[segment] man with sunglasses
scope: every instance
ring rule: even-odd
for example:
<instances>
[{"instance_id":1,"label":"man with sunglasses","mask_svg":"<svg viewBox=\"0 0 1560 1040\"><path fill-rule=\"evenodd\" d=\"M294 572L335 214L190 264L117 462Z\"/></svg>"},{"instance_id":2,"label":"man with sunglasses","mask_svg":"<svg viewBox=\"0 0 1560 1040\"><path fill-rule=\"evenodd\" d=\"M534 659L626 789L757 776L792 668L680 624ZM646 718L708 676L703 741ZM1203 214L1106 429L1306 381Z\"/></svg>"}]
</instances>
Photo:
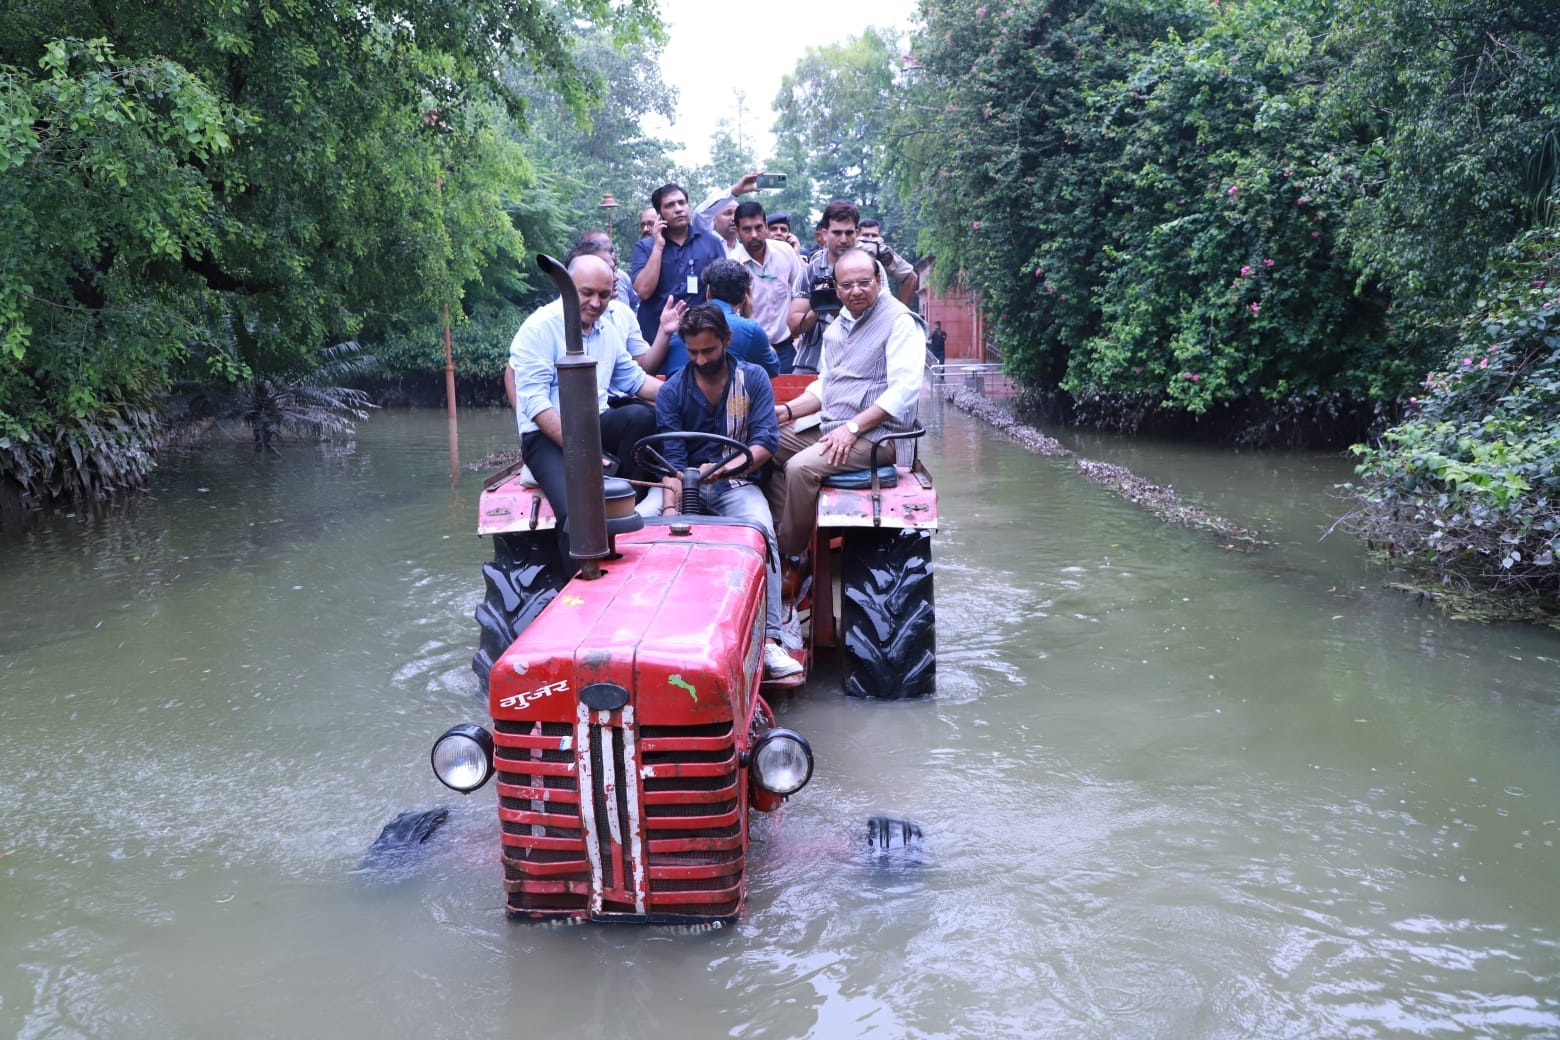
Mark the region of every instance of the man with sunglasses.
<instances>
[{"instance_id":1,"label":"man with sunglasses","mask_svg":"<svg viewBox=\"0 0 1560 1040\"><path fill-rule=\"evenodd\" d=\"M777 522L780 553L794 561L811 542L818 493L825 476L871 467L874 445L891 433L908 432L916 423L923 376L925 335L913 312L883 290L880 267L874 258L858 248L846 248L833 265L835 288L843 307L823 334L819 375L802 395L775 407L782 430L766 492ZM896 462L901 451L907 461L912 450L906 440L876 453L878 465ZM821 412L821 423L799 434L791 425L792 420Z\"/></svg>"}]
</instances>

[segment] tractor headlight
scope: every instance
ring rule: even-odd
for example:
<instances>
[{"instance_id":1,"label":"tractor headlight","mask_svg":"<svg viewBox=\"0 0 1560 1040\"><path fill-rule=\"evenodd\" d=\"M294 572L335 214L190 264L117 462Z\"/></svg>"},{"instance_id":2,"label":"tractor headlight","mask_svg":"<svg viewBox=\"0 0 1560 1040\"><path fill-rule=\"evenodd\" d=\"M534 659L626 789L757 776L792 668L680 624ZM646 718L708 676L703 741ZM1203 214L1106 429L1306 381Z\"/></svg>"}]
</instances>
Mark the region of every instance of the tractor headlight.
<instances>
[{"instance_id":1,"label":"tractor headlight","mask_svg":"<svg viewBox=\"0 0 1560 1040\"><path fill-rule=\"evenodd\" d=\"M434 744L431 755L432 768L438 779L450 788L463 793L469 793L482 787L493 773L493 738L487 730L474 724L462 724L450 728Z\"/></svg>"},{"instance_id":2,"label":"tractor headlight","mask_svg":"<svg viewBox=\"0 0 1560 1040\"><path fill-rule=\"evenodd\" d=\"M784 798L794 794L807 784L813 771L813 756L809 743L794 731L783 728L775 728L767 731L756 741L750 752L752 775L759 788Z\"/></svg>"}]
</instances>

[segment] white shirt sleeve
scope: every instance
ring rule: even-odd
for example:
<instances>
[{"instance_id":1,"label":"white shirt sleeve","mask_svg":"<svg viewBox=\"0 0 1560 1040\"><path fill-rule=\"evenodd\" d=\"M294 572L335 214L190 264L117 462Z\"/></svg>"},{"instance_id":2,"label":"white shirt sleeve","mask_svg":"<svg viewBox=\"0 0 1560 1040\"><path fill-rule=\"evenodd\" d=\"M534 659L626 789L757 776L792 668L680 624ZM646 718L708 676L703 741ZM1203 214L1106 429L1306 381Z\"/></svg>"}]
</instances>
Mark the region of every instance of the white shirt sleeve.
<instances>
[{"instance_id":1,"label":"white shirt sleeve","mask_svg":"<svg viewBox=\"0 0 1560 1040\"><path fill-rule=\"evenodd\" d=\"M900 316L891 327L886 346L887 389L872 402L901 421L916 414L924 376L925 339L912 315L907 313Z\"/></svg>"},{"instance_id":2,"label":"white shirt sleeve","mask_svg":"<svg viewBox=\"0 0 1560 1040\"><path fill-rule=\"evenodd\" d=\"M692 226L698 231L713 234L713 221L715 216L727 203L737 201L728 192L717 190L704 200L695 211L691 219Z\"/></svg>"}]
</instances>

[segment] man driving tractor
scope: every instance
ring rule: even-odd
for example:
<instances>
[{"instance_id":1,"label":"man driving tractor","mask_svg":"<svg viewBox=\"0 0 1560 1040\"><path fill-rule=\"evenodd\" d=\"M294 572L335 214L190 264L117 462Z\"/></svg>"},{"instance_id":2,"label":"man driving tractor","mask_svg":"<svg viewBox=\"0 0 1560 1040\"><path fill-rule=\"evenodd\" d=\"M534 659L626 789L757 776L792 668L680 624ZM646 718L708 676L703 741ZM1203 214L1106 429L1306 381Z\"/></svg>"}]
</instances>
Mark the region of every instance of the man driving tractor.
<instances>
[{"instance_id":1,"label":"man driving tractor","mask_svg":"<svg viewBox=\"0 0 1560 1040\"><path fill-rule=\"evenodd\" d=\"M662 440L658 446L669 468L679 474L691 464L703 475L699 489L700 502L712 514L749 521L761 528L770 547L767 556L766 641L763 652L764 672L769 679L785 678L804 669L782 646L780 577L774 529L763 493L755 481L777 447L779 436L770 378L761 367L727 354L731 336L724 311L715 303L690 307L678 326L686 347L689 362L660 387L655 410L658 433L711 434L715 437ZM669 474L662 477L663 514L678 512L683 496L683 477ZM719 437L746 447L748 452L736 457L714 438Z\"/></svg>"}]
</instances>

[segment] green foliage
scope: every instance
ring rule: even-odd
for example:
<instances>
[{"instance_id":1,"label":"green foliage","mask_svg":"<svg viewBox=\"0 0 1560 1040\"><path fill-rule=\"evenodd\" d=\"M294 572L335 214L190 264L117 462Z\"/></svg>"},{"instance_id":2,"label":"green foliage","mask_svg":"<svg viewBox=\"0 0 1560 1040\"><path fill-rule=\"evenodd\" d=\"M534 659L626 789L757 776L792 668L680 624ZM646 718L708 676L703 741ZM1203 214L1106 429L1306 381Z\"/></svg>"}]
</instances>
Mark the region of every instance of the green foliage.
<instances>
[{"instance_id":1,"label":"green foliage","mask_svg":"<svg viewBox=\"0 0 1560 1040\"><path fill-rule=\"evenodd\" d=\"M1340 168L1348 172L1350 195L1342 201L1340 241L1358 266L1362 282L1383 284L1398 304L1398 318L1443 349L1460 316L1470 310L1484 286L1492 254L1526 228L1552 220L1560 167L1554 137L1560 122L1560 8L1546 0L1403 0L1388 4L1367 0L1342 0L1331 23L1338 48L1350 58L1327 85L1323 112L1337 141Z\"/></svg>"},{"instance_id":2,"label":"green foliage","mask_svg":"<svg viewBox=\"0 0 1560 1040\"><path fill-rule=\"evenodd\" d=\"M455 1L432 8L400 1L178 0L155 4L106 5L67 0L0 6L0 434L22 450L55 424L108 423L125 409L145 415L174 374L232 381L276 375L289 383L329 358L330 344L459 308L468 287L492 300L517 287L520 275L485 277L497 265L519 273L527 232L567 227L554 207L536 204L530 189L541 184L521 146L525 97L498 74L516 63L576 111L605 94L605 81L575 50L579 37L615 44L660 33L652 0ZM229 349L234 319L258 340L253 359ZM102 483L83 474L76 490L96 490Z\"/></svg>"},{"instance_id":3,"label":"green foliage","mask_svg":"<svg viewBox=\"0 0 1560 1040\"><path fill-rule=\"evenodd\" d=\"M787 189L764 201L767 209L792 213L792 229L805 241L811 240L811 221L830 199L855 201L864 216L875 216L883 222L885 239L911 252L917 232L906 207L899 204L888 174L888 152L895 146L889 131L902 107L907 84L901 69L905 64L890 35L871 27L842 43L810 47L791 73L785 76L774 101L776 154L765 167L788 175Z\"/></svg>"},{"instance_id":4,"label":"green foliage","mask_svg":"<svg viewBox=\"0 0 1560 1040\"><path fill-rule=\"evenodd\" d=\"M278 451L279 442L288 434L310 436L322 439L331 435L350 435L356 422L365 419L373 405L365 392L343 385L371 369L373 359L362 355L356 342L344 342L323 349L315 361L286 370L256 373L236 356L243 344L253 342L253 334L236 336L225 364L212 368L234 376L228 380L186 384L174 400L186 419L237 419L252 431L255 451Z\"/></svg>"},{"instance_id":5,"label":"green foliage","mask_svg":"<svg viewBox=\"0 0 1560 1040\"><path fill-rule=\"evenodd\" d=\"M462 323L452 327L451 352L457 375L496 380L508 362L510 344L527 312L519 308L505 305L479 308ZM444 370L443 328L434 321L401 329L377 342L374 347L377 373L392 378L427 376Z\"/></svg>"},{"instance_id":6,"label":"green foliage","mask_svg":"<svg viewBox=\"0 0 1560 1040\"><path fill-rule=\"evenodd\" d=\"M1444 347L1448 328L1484 284L1492 249L1552 209L1560 149L1554 130L1560 87L1560 15L1549 5L1410 3L1279 4L1269 0L1196 3L1177 0L1027 0L989 7L977 0L925 4L925 26L912 43L916 74L889 153L900 186L921 186L922 248L937 255L939 281L961 280L980 291L993 343L1014 376L1040 391L1062 393L1077 418L1129 425L1146 417L1252 414L1273 419L1357 404L1387 409Z\"/></svg>"},{"instance_id":7,"label":"green foliage","mask_svg":"<svg viewBox=\"0 0 1560 1040\"><path fill-rule=\"evenodd\" d=\"M526 125L514 125L510 132L538 175L524 199L530 222L517 217L516 224L535 248L561 257L576 238L588 229L606 227L610 216L616 241L624 257L637 235L637 218L652 189L664 181L671 166L672 143L646 134L641 125L644 115L657 114L668 119L675 114L675 93L661 79L659 38L653 34L630 42L615 41L605 32L582 32L574 47L586 65L582 71L590 88L585 99L576 103L558 94L544 74L512 62L504 77L526 101ZM539 295L504 296L516 303L551 294L552 289L535 281L533 262L524 262L527 289L540 287ZM620 207L611 213L599 209L602 195L611 193Z\"/></svg>"},{"instance_id":8,"label":"green foliage","mask_svg":"<svg viewBox=\"0 0 1560 1040\"><path fill-rule=\"evenodd\" d=\"M1158 41L1139 59L1128 81L1103 85L1089 95L1089 118L1074 131L1082 150L1100 152L1101 195L1113 203L1101 229L1104 247L1087 276L1098 312L1098 329L1072 350L1062 387L1085 404L1097 396L1137 398L1157 407L1200 414L1221 402L1339 393L1364 398L1384 379L1391 380L1401 348L1390 340L1385 300L1353 291L1351 275L1333 256L1336 216L1327 143L1316 134L1318 90L1302 84L1323 82L1334 62L1315 49L1306 26L1274 11L1247 5L1222 9L1194 38Z\"/></svg>"},{"instance_id":9,"label":"green foliage","mask_svg":"<svg viewBox=\"0 0 1560 1040\"><path fill-rule=\"evenodd\" d=\"M1489 591L1518 615L1560 615L1560 393L1560 228L1525 235L1503 255L1499 268L1503 286L1460 324L1457 343L1443 366L1426 374L1410 419L1387 431L1378 446L1358 448L1360 484L1353 488L1361 507L1346 522L1411 574L1422 587Z\"/></svg>"},{"instance_id":10,"label":"green foliage","mask_svg":"<svg viewBox=\"0 0 1560 1040\"><path fill-rule=\"evenodd\" d=\"M232 148L228 133L239 121L199 80L168 60L123 61L106 40L60 39L45 47L36 76L14 66L0 65L0 274L0 472L24 500L105 492L140 482L151 465L146 441L156 428L154 399L189 338L198 314L178 275L164 275L182 256L210 249L216 233L210 218L214 194L199 170Z\"/></svg>"}]
</instances>

